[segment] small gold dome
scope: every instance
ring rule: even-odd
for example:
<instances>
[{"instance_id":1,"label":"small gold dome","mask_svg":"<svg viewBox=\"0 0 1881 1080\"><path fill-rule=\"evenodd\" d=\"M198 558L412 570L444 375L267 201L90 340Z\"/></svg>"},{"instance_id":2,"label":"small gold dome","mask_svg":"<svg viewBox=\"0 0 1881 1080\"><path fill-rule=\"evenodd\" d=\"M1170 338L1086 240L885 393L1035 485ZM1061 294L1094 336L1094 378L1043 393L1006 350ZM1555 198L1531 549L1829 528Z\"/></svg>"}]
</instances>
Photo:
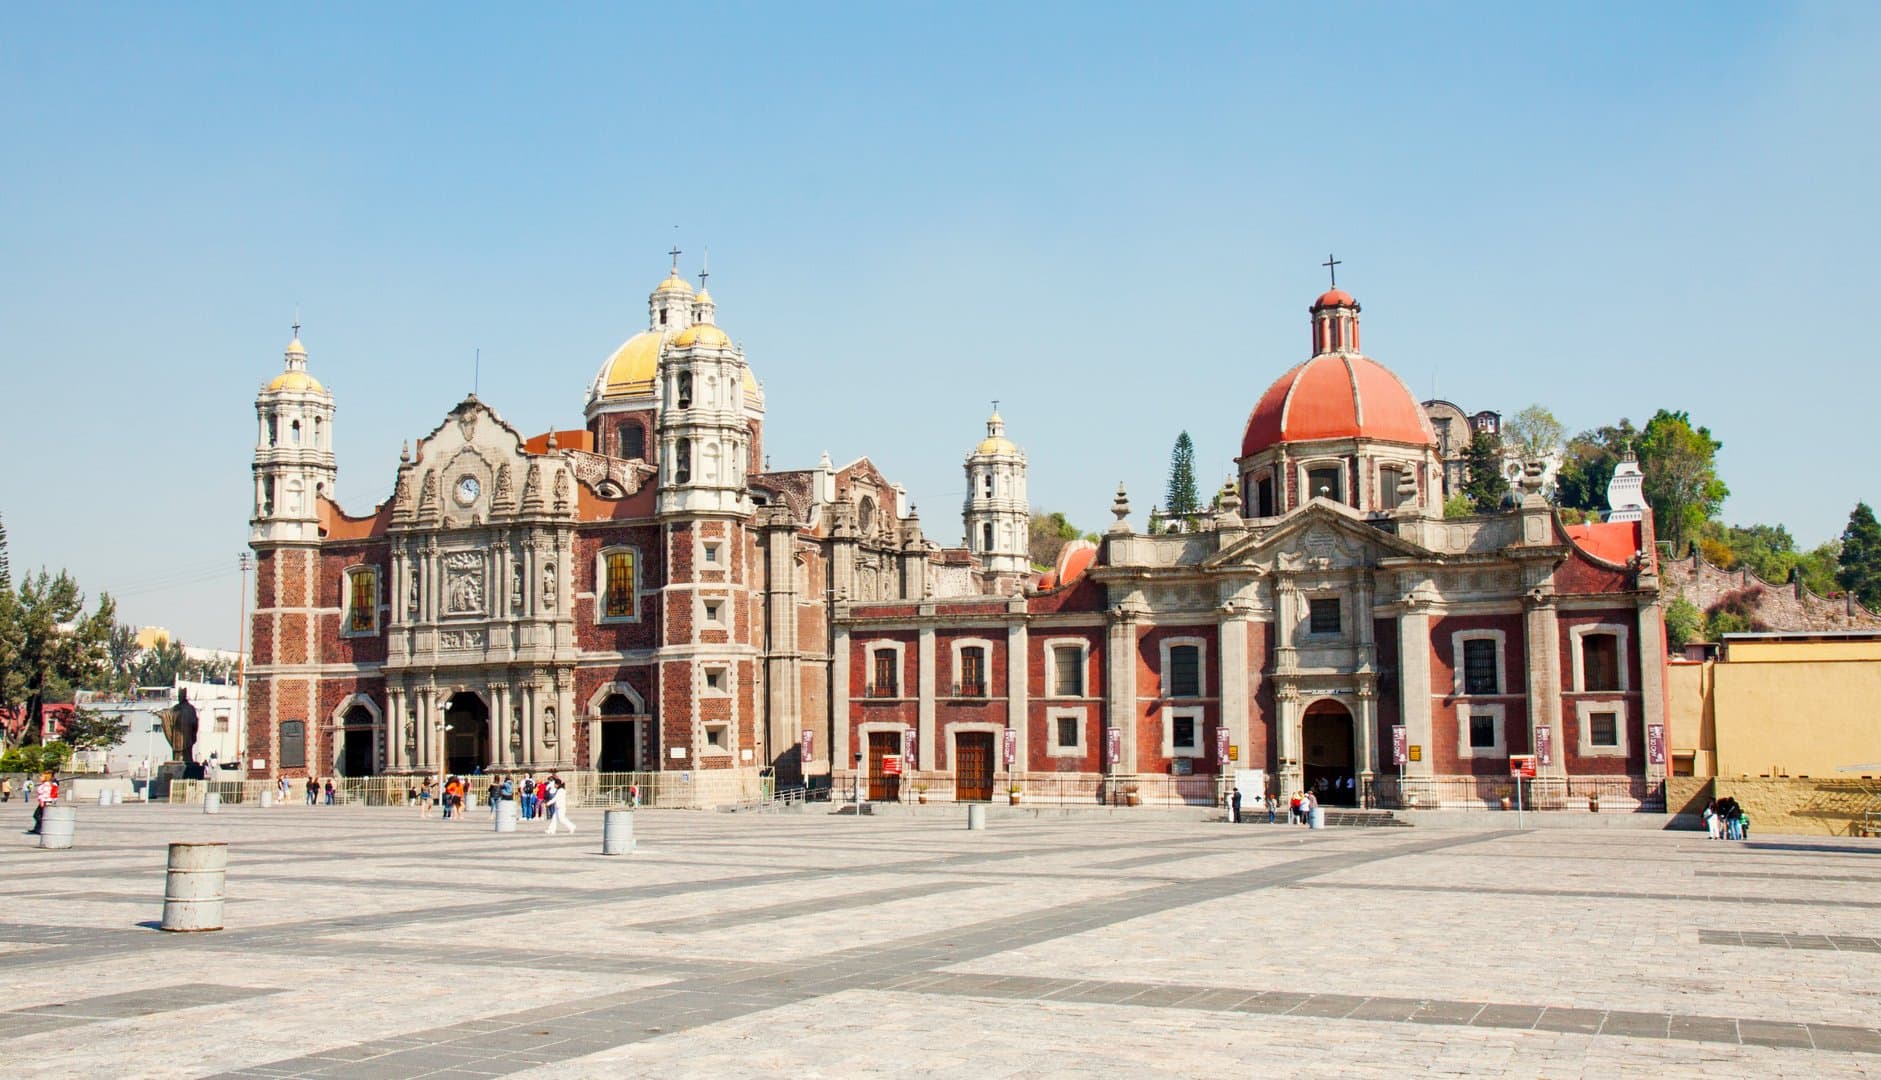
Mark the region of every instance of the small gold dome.
<instances>
[{"instance_id":1,"label":"small gold dome","mask_svg":"<svg viewBox=\"0 0 1881 1080\"><path fill-rule=\"evenodd\" d=\"M324 388L320 382L305 371L291 370L277 375L265 388L270 391L279 391L324 392Z\"/></svg>"},{"instance_id":2,"label":"small gold dome","mask_svg":"<svg viewBox=\"0 0 1881 1080\"><path fill-rule=\"evenodd\" d=\"M1010 454L1015 455L1021 452L1019 447L1012 441L1002 436L985 438L976 448L976 454Z\"/></svg>"},{"instance_id":3,"label":"small gold dome","mask_svg":"<svg viewBox=\"0 0 1881 1080\"><path fill-rule=\"evenodd\" d=\"M688 295L692 294L693 290L689 283L683 278L679 277L676 270L656 287L655 293L683 293Z\"/></svg>"},{"instance_id":4,"label":"small gold dome","mask_svg":"<svg viewBox=\"0 0 1881 1080\"><path fill-rule=\"evenodd\" d=\"M603 365L602 393L609 397L650 395L653 390L663 338L662 332L648 330L636 335L619 347Z\"/></svg>"},{"instance_id":5,"label":"small gold dome","mask_svg":"<svg viewBox=\"0 0 1881 1080\"><path fill-rule=\"evenodd\" d=\"M674 340L674 346L683 348L696 345L728 347L732 344L727 334L716 326L709 323L698 323L679 333Z\"/></svg>"},{"instance_id":6,"label":"small gold dome","mask_svg":"<svg viewBox=\"0 0 1881 1080\"><path fill-rule=\"evenodd\" d=\"M697 303L709 305L715 303L708 290L702 285L699 290L695 299Z\"/></svg>"}]
</instances>

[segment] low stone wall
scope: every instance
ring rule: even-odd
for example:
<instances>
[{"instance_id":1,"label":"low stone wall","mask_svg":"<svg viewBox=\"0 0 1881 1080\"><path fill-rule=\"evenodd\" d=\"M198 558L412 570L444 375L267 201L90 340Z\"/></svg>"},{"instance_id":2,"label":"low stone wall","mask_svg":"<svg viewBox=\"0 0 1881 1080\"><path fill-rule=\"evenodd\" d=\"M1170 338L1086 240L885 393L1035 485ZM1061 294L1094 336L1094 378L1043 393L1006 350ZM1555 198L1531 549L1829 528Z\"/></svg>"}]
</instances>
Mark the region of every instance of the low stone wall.
<instances>
[{"instance_id":1,"label":"low stone wall","mask_svg":"<svg viewBox=\"0 0 1881 1080\"><path fill-rule=\"evenodd\" d=\"M1871 792L1881 792L1881 781L1797 778L1719 778L1697 782L1704 785L1714 785L1717 797L1734 797L1751 819L1751 836L1772 834L1853 836L1867 809L1881 810L1881 798ZM1697 796L1693 812L1701 812L1707 795ZM1690 784L1694 778L1674 778Z\"/></svg>"},{"instance_id":2,"label":"low stone wall","mask_svg":"<svg viewBox=\"0 0 1881 1080\"><path fill-rule=\"evenodd\" d=\"M1714 779L1707 777L1672 776L1666 779L1666 810L1672 820L1667 824L1669 828L1702 828L1702 811L1707 802L1715 797L1713 789Z\"/></svg>"}]
</instances>

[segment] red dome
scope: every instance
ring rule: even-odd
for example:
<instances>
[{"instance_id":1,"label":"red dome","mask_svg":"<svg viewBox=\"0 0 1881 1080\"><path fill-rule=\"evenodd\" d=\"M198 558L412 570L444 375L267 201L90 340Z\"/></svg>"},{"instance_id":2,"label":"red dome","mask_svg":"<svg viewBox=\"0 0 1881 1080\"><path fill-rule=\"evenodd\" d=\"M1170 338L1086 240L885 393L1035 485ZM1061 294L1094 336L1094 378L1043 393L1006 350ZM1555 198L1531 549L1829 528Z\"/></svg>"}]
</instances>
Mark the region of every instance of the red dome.
<instances>
[{"instance_id":1,"label":"red dome","mask_svg":"<svg viewBox=\"0 0 1881 1080\"><path fill-rule=\"evenodd\" d=\"M1357 307L1357 303L1353 296L1345 291L1335 287L1317 297L1313 305L1314 310L1327 307L1343 306L1348 307Z\"/></svg>"},{"instance_id":2,"label":"red dome","mask_svg":"<svg viewBox=\"0 0 1881 1080\"><path fill-rule=\"evenodd\" d=\"M1436 439L1425 412L1397 376L1381 364L1355 353L1326 353L1302 363L1281 376L1261 397L1246 425L1241 453L1244 458L1283 442L1361 437L1381 441L1434 446Z\"/></svg>"}]
</instances>

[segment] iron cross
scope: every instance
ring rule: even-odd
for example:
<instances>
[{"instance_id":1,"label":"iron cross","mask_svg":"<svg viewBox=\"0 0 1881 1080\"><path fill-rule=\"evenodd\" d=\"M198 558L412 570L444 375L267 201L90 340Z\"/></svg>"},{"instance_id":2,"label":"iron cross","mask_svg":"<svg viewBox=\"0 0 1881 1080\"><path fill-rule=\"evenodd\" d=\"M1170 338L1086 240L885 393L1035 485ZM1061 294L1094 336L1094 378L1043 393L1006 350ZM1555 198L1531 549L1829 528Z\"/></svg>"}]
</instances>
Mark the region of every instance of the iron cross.
<instances>
[{"instance_id":1,"label":"iron cross","mask_svg":"<svg viewBox=\"0 0 1881 1080\"><path fill-rule=\"evenodd\" d=\"M1328 260L1321 265L1326 267L1329 271L1331 286L1336 289L1336 266L1341 264L1342 261L1336 259L1329 253Z\"/></svg>"}]
</instances>

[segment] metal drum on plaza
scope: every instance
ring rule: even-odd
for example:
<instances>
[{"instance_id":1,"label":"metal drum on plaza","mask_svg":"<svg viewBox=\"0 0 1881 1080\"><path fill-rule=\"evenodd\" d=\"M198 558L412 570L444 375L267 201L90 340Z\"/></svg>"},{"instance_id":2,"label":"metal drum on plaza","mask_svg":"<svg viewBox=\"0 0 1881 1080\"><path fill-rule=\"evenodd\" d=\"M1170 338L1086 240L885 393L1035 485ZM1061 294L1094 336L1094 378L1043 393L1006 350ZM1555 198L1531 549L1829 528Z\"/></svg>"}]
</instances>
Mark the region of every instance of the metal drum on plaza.
<instances>
[{"instance_id":1,"label":"metal drum on plaza","mask_svg":"<svg viewBox=\"0 0 1881 1080\"><path fill-rule=\"evenodd\" d=\"M1312 808L1309 820L1309 828L1314 830L1323 829L1325 826L1325 812L1323 807L1316 805Z\"/></svg>"},{"instance_id":2,"label":"metal drum on plaza","mask_svg":"<svg viewBox=\"0 0 1881 1080\"><path fill-rule=\"evenodd\" d=\"M73 846L76 820L76 806L60 804L47 804L44 809L41 822L39 844L42 849L68 849Z\"/></svg>"},{"instance_id":3,"label":"metal drum on plaza","mask_svg":"<svg viewBox=\"0 0 1881 1080\"><path fill-rule=\"evenodd\" d=\"M635 846L633 827L633 811L629 809L609 809L604 812L602 843L602 855L619 855L631 852Z\"/></svg>"},{"instance_id":4,"label":"metal drum on plaza","mask_svg":"<svg viewBox=\"0 0 1881 1080\"><path fill-rule=\"evenodd\" d=\"M219 814L221 806L221 797L219 793L209 792L204 795L203 808L205 814Z\"/></svg>"},{"instance_id":5,"label":"metal drum on plaza","mask_svg":"<svg viewBox=\"0 0 1881 1080\"><path fill-rule=\"evenodd\" d=\"M968 803L967 810L967 829L974 831L978 831L986 829L986 803Z\"/></svg>"},{"instance_id":6,"label":"metal drum on plaza","mask_svg":"<svg viewBox=\"0 0 1881 1080\"><path fill-rule=\"evenodd\" d=\"M273 790L264 788L260 794L260 805L264 808L269 808L273 806L275 794Z\"/></svg>"},{"instance_id":7,"label":"metal drum on plaza","mask_svg":"<svg viewBox=\"0 0 1881 1080\"><path fill-rule=\"evenodd\" d=\"M515 799L500 799L495 802L494 825L494 831L500 833L515 832L517 827L519 808Z\"/></svg>"},{"instance_id":8,"label":"metal drum on plaza","mask_svg":"<svg viewBox=\"0 0 1881 1080\"><path fill-rule=\"evenodd\" d=\"M223 928L224 890L228 853L226 844L219 842L184 843L175 841L169 845L168 864L161 929L167 931L186 932L218 930Z\"/></svg>"}]
</instances>

